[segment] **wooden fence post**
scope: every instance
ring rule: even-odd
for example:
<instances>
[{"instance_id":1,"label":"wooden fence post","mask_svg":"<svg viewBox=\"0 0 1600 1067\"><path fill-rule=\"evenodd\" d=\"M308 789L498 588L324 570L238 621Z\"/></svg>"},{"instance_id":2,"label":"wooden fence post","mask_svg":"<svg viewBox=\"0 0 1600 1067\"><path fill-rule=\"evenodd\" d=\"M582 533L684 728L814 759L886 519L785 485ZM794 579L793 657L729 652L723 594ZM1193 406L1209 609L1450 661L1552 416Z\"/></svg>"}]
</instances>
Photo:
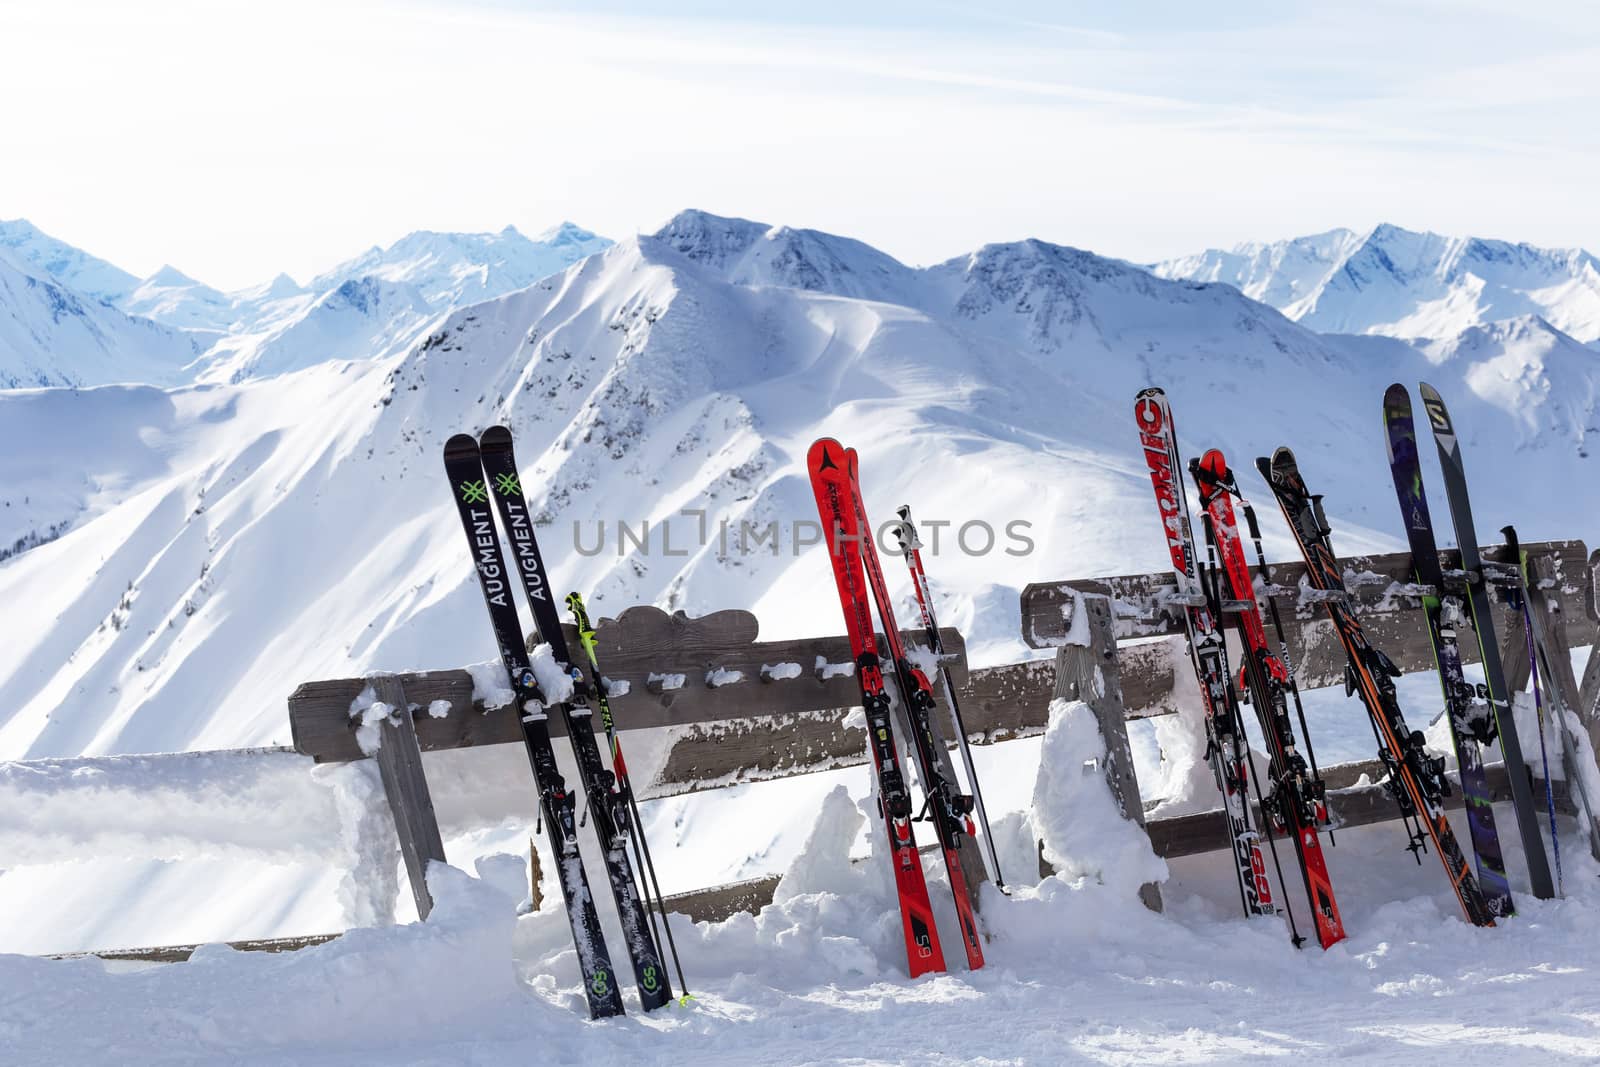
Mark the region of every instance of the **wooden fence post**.
<instances>
[{"instance_id":1,"label":"wooden fence post","mask_svg":"<svg viewBox=\"0 0 1600 1067\"><path fill-rule=\"evenodd\" d=\"M433 904L426 882L427 861L445 862L445 855L434 809L423 771L420 749L409 704L400 677L393 675L374 675L369 678L378 700L395 710L380 725L381 744L376 756L385 793L392 815L419 919L426 920Z\"/></svg>"},{"instance_id":2,"label":"wooden fence post","mask_svg":"<svg viewBox=\"0 0 1600 1067\"><path fill-rule=\"evenodd\" d=\"M1583 723L1596 752L1600 754L1600 634L1596 640L1587 659L1575 709ZM1600 624L1600 583L1597 579L1597 572L1600 568L1600 548L1589 557L1585 568L1584 605L1591 623Z\"/></svg>"},{"instance_id":3,"label":"wooden fence post","mask_svg":"<svg viewBox=\"0 0 1600 1067\"><path fill-rule=\"evenodd\" d=\"M1564 624L1559 598L1547 596L1540 583L1548 576L1540 565L1543 561L1534 559L1532 568L1533 587L1529 591L1529 607L1536 631L1547 646L1548 658L1547 665L1555 677L1541 680L1542 684L1554 688L1560 697L1560 705L1574 710L1582 723L1592 748L1600 731L1600 726L1581 702L1581 690L1571 664L1571 650ZM1571 765L1583 757L1570 738L1569 723L1558 722L1569 789L1579 798L1583 796L1581 785L1584 770ZM1600 860L1600 824L1580 801L1579 817L1590 824L1586 827L1592 856Z\"/></svg>"},{"instance_id":4,"label":"wooden fence post","mask_svg":"<svg viewBox=\"0 0 1600 1067\"><path fill-rule=\"evenodd\" d=\"M1102 773L1123 817L1135 822L1141 829L1145 828L1144 813L1126 726L1110 600L1106 596L1079 593L1075 598L1071 611L1084 613L1089 644L1064 644L1057 649L1054 699L1077 700L1087 704L1095 715L1107 754ZM1140 898L1153 912L1163 910L1159 887L1156 883L1147 883L1140 887ZM1076 629L1075 622L1068 625L1068 633Z\"/></svg>"}]
</instances>

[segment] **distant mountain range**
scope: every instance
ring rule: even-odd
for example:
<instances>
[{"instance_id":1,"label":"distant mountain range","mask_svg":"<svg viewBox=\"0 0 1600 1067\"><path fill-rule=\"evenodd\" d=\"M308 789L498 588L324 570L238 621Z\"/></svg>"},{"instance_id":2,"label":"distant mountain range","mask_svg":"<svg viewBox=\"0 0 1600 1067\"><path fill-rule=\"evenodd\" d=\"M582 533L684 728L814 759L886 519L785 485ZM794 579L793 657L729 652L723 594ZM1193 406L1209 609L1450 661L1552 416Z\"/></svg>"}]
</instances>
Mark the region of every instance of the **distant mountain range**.
<instances>
[{"instance_id":1,"label":"distant mountain range","mask_svg":"<svg viewBox=\"0 0 1600 1067\"><path fill-rule=\"evenodd\" d=\"M1600 340L1600 259L1581 249L1554 250L1497 240L1446 237L1385 224L1365 233L1339 229L1307 237L1264 244L1251 243L1158 263L1151 268L1159 277L1231 284L1306 326L1323 333L1375 333L1408 338L1448 339L1474 326L1535 315L1580 342L1592 345Z\"/></svg>"},{"instance_id":2,"label":"distant mountain range","mask_svg":"<svg viewBox=\"0 0 1600 1067\"><path fill-rule=\"evenodd\" d=\"M1593 529L1600 504L1548 488L1591 482L1595 353L1536 314L1477 325L1436 341L1320 334L1228 285L1166 279L1134 264L1036 240L992 244L933 267L913 268L857 240L686 210L653 234L630 238L522 288L456 309L433 306L509 276L509 266L464 270L463 242L433 234L322 280L319 293L262 290L271 339L229 350L221 334L206 358L240 373L189 385L0 392L0 601L23 607L0 616L0 758L225 746L283 741L282 697L295 680L381 669L437 668L488 658L480 603L438 465L448 434L506 421L517 432L525 482L557 586L585 589L601 614L644 601L697 614L732 605L755 610L769 639L834 631L839 623L825 556L793 545L792 523L816 516L801 460L812 438L835 434L861 449L867 502L881 521L902 501L955 525L930 563L945 619L962 629L979 664L1018 656L1017 592L1029 581L1159 568L1164 555L1131 417L1132 393L1153 382L1169 390L1186 446L1221 446L1255 491L1252 457L1289 442L1330 509L1341 551L1395 548L1401 543L1380 433L1380 398L1389 381L1429 379L1446 393L1463 433L1485 530L1515 518L1527 540ZM970 554L948 540L966 522L1003 529L1024 520L1035 549L1027 555ZM779 551L738 552L739 530L780 528ZM653 551L623 551L616 523L650 524ZM80 295L75 313L145 323ZM1268 522L1268 552L1280 559L1293 551L1279 524ZM465 248L525 247L502 233Z\"/></svg>"},{"instance_id":3,"label":"distant mountain range","mask_svg":"<svg viewBox=\"0 0 1600 1067\"><path fill-rule=\"evenodd\" d=\"M0 299L0 387L97 384L115 382L233 381L291 370L326 360L374 358L414 343L438 317L454 309L524 287L608 246L611 242L567 222L531 240L512 227L490 234L414 232L386 248L375 247L302 286L283 274L263 285L232 293L221 292L168 265L144 280L41 232L25 220L0 221L0 270L9 291L37 290L32 299ZM118 339L145 332L138 345Z\"/></svg>"}]
</instances>

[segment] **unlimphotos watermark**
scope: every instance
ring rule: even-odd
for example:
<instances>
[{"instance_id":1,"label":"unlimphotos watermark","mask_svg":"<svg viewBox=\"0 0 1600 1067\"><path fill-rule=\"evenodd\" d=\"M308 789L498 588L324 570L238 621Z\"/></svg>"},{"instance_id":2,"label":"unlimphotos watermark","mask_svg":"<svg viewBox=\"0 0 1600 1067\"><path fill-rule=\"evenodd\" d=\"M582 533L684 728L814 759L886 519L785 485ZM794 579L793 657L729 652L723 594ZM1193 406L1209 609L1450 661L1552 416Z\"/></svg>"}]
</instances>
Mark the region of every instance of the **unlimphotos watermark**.
<instances>
[{"instance_id":1,"label":"unlimphotos watermark","mask_svg":"<svg viewBox=\"0 0 1600 1067\"><path fill-rule=\"evenodd\" d=\"M580 556L656 556L682 559L714 546L719 557L798 555L825 543L825 528L816 519L769 520L765 522L713 520L705 509L684 509L672 516L654 519L626 520L621 519L575 520L572 524L573 546ZM978 558L999 552L1012 557L1029 556L1035 549L1030 520L1014 519L997 526L986 520L919 519L916 524L917 545L925 554L936 555L953 552ZM901 555L901 538L892 535L906 524L897 519L882 523L873 530L873 539L882 553ZM860 536L841 532L838 543L860 540Z\"/></svg>"}]
</instances>

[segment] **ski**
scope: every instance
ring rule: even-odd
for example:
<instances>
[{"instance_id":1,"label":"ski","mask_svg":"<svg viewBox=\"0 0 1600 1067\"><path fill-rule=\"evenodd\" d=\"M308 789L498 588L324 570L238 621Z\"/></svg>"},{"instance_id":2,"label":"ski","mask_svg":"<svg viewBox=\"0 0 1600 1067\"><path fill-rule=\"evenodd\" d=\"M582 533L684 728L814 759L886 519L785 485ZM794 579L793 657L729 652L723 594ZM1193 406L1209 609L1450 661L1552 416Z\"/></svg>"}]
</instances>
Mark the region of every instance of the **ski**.
<instances>
[{"instance_id":1,"label":"ski","mask_svg":"<svg viewBox=\"0 0 1600 1067\"><path fill-rule=\"evenodd\" d=\"M849 482L845 449L835 440L821 438L808 450L807 463L839 595L867 724L869 749L875 769L879 806L889 844L904 933L910 977L946 969L912 824L913 807L891 721L890 706L876 641L868 589L859 551L859 522Z\"/></svg>"},{"instance_id":2,"label":"ski","mask_svg":"<svg viewBox=\"0 0 1600 1067\"><path fill-rule=\"evenodd\" d=\"M946 866L969 969L980 969L984 963L982 940L977 923L973 894L964 865L975 861L980 875L983 861L970 846L974 838L970 816L975 803L970 795L960 794L939 763L940 747L931 722L936 706L931 685L924 672L910 663L894 613L860 488L858 455L854 449L846 449L847 475L862 538L858 546L879 616L896 683L911 726L913 745L925 797L925 815L932 822Z\"/></svg>"},{"instance_id":3,"label":"ski","mask_svg":"<svg viewBox=\"0 0 1600 1067\"><path fill-rule=\"evenodd\" d=\"M468 434L456 434L445 443L444 462L503 663L509 677L539 796L543 824L547 827L591 1017L598 1018L623 1014L623 1005L583 865L576 836L576 802L559 773L549 733L545 700L533 673L509 583L477 441Z\"/></svg>"},{"instance_id":4,"label":"ski","mask_svg":"<svg viewBox=\"0 0 1600 1067\"><path fill-rule=\"evenodd\" d=\"M627 797L618 787L616 775L605 767L593 728L593 714L581 670L575 669L566 643L552 589L527 509L516 465L511 431L501 425L484 430L478 441L482 464L513 550L513 558L541 640L548 644L556 662L575 682L571 697L558 702L588 801L587 814L598 839L644 1010L651 1011L671 1001L669 979L642 905L627 847L633 828Z\"/></svg>"},{"instance_id":5,"label":"ski","mask_svg":"<svg viewBox=\"0 0 1600 1067\"><path fill-rule=\"evenodd\" d=\"M951 715L975 807L992 867L995 886L1005 893L1005 886L971 751L971 747L955 690L943 665L945 651L934 608L931 590L921 556L922 544L917 534L909 506L903 506L897 510L902 522L894 529L902 554L907 561L929 650L940 662L938 674Z\"/></svg>"},{"instance_id":6,"label":"ski","mask_svg":"<svg viewBox=\"0 0 1600 1067\"><path fill-rule=\"evenodd\" d=\"M1468 610L1459 597L1447 590L1426 497L1409 394L1402 384L1390 385L1383 403L1391 471L1412 557L1412 580L1417 584L1438 671L1460 775L1470 839L1474 849L1479 884L1492 915L1514 915L1514 903L1508 882L1480 745L1492 742L1494 717L1477 699L1477 690L1464 676L1457 634L1467 623Z\"/></svg>"},{"instance_id":7,"label":"ski","mask_svg":"<svg viewBox=\"0 0 1600 1067\"><path fill-rule=\"evenodd\" d=\"M1466 481L1461 450L1449 413L1439 393L1425 382L1418 385L1438 451L1445 487L1467 584L1467 602L1480 651L1489 700L1494 712L1499 741L1512 791L1514 812L1528 867L1532 890L1538 899L1551 899L1555 892L1549 862L1540 833L1529 774L1518 737L1495 632L1490 598L1484 577Z\"/></svg>"},{"instance_id":8,"label":"ski","mask_svg":"<svg viewBox=\"0 0 1600 1067\"><path fill-rule=\"evenodd\" d=\"M581 595L575 591L568 594L566 601L578 633L579 641L589 665L590 680L610 750L619 793L625 798L631 818L635 855L643 872L648 875L649 888L644 901L658 950L664 940L673 959L682 999L690 999L681 963L672 933L664 896L659 884L622 749L609 703L610 685L601 673L597 652L596 633ZM655 912L660 912L661 932L657 934Z\"/></svg>"},{"instance_id":9,"label":"ski","mask_svg":"<svg viewBox=\"0 0 1600 1067\"><path fill-rule=\"evenodd\" d=\"M1234 502L1238 498L1241 510L1250 510L1221 451L1212 449L1192 466L1214 568L1228 597L1241 606L1234 616L1245 662L1240 673L1269 749L1270 788L1263 805L1263 818L1270 818L1294 838L1298 860L1320 946L1325 949L1346 937L1316 827L1327 822L1325 785L1313 772L1296 747L1288 710L1291 675L1270 647L1238 525Z\"/></svg>"},{"instance_id":10,"label":"ski","mask_svg":"<svg viewBox=\"0 0 1600 1067\"><path fill-rule=\"evenodd\" d=\"M1536 707L1541 725L1541 754L1544 758L1547 802L1558 886L1561 878L1559 844L1556 829L1553 789L1542 729L1544 718L1544 697L1548 698L1550 715L1555 721L1562 748L1563 767L1569 790L1575 793L1587 826L1592 854L1600 859L1600 825L1595 822L1595 807L1586 787L1584 776L1577 771L1580 758L1573 734L1567 690L1563 687L1559 668L1544 612L1531 610L1535 596L1544 597L1527 556L1521 549L1514 527L1508 526L1502 529L1510 557L1517 568L1518 584L1512 588L1513 609L1520 606L1527 632L1527 643ZM1540 678L1547 682L1541 697Z\"/></svg>"},{"instance_id":11,"label":"ski","mask_svg":"<svg viewBox=\"0 0 1600 1067\"><path fill-rule=\"evenodd\" d=\"M1248 750L1230 677L1224 640L1201 582L1199 558L1193 538L1171 410L1163 390L1153 387L1140 391L1135 398L1134 413L1160 516L1177 587L1176 602L1183 607L1190 655L1204 703L1207 754L1222 797L1242 905L1247 915L1277 914L1257 831L1253 827L1248 794L1250 771Z\"/></svg>"},{"instance_id":12,"label":"ski","mask_svg":"<svg viewBox=\"0 0 1600 1067\"><path fill-rule=\"evenodd\" d=\"M1330 540L1331 531L1322 508L1321 497L1310 494L1291 450L1281 446L1270 459L1259 458L1256 465L1272 490L1305 558L1309 586L1325 594L1321 599L1346 654L1346 688L1360 695L1379 741L1379 756L1388 771L1387 783L1406 822L1410 840L1408 847L1418 858L1431 840L1467 919L1478 926L1493 926L1495 920L1446 818L1441 801L1447 792L1443 757L1432 757L1425 751L1423 734L1409 729L1400 709L1393 680L1400 673L1388 657L1369 643L1351 605Z\"/></svg>"}]
</instances>

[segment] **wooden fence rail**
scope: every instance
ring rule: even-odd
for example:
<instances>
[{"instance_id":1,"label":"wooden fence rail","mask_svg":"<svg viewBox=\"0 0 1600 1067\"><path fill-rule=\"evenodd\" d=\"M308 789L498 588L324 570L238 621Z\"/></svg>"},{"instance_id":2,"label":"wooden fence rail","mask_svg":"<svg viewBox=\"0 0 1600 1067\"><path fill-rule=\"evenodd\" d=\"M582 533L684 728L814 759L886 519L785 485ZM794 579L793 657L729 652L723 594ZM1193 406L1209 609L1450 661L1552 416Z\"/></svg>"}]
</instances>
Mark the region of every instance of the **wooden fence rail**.
<instances>
[{"instance_id":1,"label":"wooden fence rail","mask_svg":"<svg viewBox=\"0 0 1600 1067\"><path fill-rule=\"evenodd\" d=\"M599 657L610 681L626 683L612 701L619 730L668 730L671 747L644 795L660 795L865 762L866 735L847 720L859 694L844 637L761 643L751 614L732 610L696 619L641 606L598 625ZM1127 745L1125 720L1173 711L1179 673L1188 670L1170 572L1030 585L1022 594L1023 637L1033 648L1056 648L1055 659L968 670L961 634L944 630L947 662L972 741L982 744L1033 734L1045 728L1052 697L1084 698L1094 709L1109 751L1103 772L1126 817L1147 822ZM423 770L422 753L521 741L515 715L483 707L465 670L306 682L288 698L294 748L321 763L364 759L350 705L369 684L401 712L382 725L382 776L420 915L431 905L422 876L427 860L444 857ZM1432 670L1432 656L1417 611L1419 590L1410 583L1409 556L1402 553L1342 559L1353 601L1371 636L1403 671ZM1600 559L1577 540L1525 545L1539 580L1532 605L1561 648L1594 645L1598 618L1595 575ZM1303 565L1274 564L1270 593L1288 624L1288 650L1305 689L1340 683L1343 657L1319 603L1303 594ZM1396 806L1383 787L1357 783L1382 777L1379 764L1365 763L1324 768L1334 818L1347 827L1394 819ZM1149 821L1146 827L1158 855L1173 857L1220 848L1225 835L1219 811ZM714 918L768 902L776 877L678 894L672 904L694 918ZM1571 671L1555 678L1594 740L1600 741L1600 659L1591 654L1581 685ZM1496 614L1514 684L1522 657L1520 621L1501 605ZM1490 767L1491 788L1505 796L1509 773L1527 773L1526 768ZM1440 554L1452 581L1465 581L1454 551ZM1575 811L1562 781L1553 785L1561 811ZM1502 549L1484 548L1491 584ZM1462 641L1469 662L1479 657L1471 639ZM1152 885L1145 901L1161 906Z\"/></svg>"}]
</instances>

